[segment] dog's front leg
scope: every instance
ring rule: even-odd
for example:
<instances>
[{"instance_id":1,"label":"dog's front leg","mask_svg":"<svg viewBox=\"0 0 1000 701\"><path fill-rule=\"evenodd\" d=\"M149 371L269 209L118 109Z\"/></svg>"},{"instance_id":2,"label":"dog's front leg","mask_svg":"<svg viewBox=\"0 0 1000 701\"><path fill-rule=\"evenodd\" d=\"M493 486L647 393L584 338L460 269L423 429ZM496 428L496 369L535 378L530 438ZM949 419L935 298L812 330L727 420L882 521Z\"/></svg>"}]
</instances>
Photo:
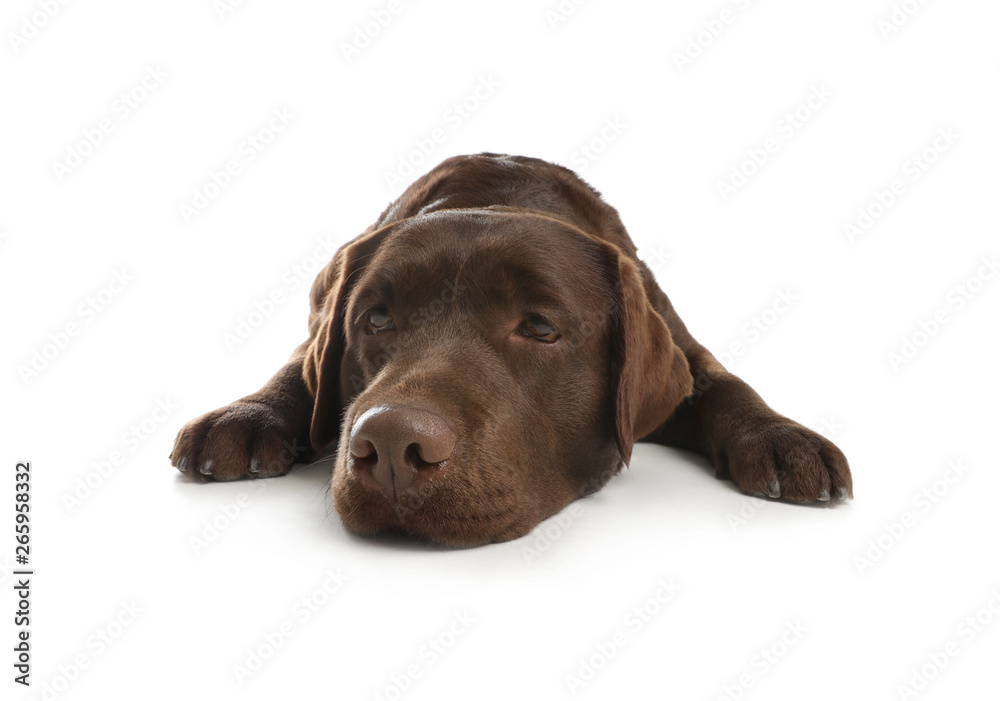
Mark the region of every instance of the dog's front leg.
<instances>
[{"instance_id":1,"label":"dog's front leg","mask_svg":"<svg viewBox=\"0 0 1000 701\"><path fill-rule=\"evenodd\" d=\"M303 461L312 455L309 439L310 425L313 409L313 399L303 379L303 361L307 345L303 344L292 357L259 391L190 421L179 432L170 456L172 464L188 477L199 480L231 480L246 477L272 477L286 474L293 463Z\"/></svg>"},{"instance_id":2,"label":"dog's front leg","mask_svg":"<svg viewBox=\"0 0 1000 701\"><path fill-rule=\"evenodd\" d=\"M692 340L685 351L694 379L694 392L684 400L669 420L647 438L652 441L693 450L707 456L713 462L717 477L732 480L742 491L752 494L803 502L841 501L853 496L851 475L847 460L839 448L826 438L772 410L750 386L728 371L703 347Z\"/></svg>"}]
</instances>

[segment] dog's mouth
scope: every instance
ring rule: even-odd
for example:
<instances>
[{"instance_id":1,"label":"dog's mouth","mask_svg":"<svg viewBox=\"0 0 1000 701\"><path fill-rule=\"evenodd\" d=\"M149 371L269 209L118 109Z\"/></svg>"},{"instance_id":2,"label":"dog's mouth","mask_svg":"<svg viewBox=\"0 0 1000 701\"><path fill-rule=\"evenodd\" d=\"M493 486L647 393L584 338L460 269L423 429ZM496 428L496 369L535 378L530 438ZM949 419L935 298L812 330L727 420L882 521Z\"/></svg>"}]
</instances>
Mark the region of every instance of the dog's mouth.
<instances>
[{"instance_id":1,"label":"dog's mouth","mask_svg":"<svg viewBox=\"0 0 1000 701\"><path fill-rule=\"evenodd\" d=\"M477 485L466 479L468 472L463 473L459 456L430 466L433 475L428 478L415 477L407 489L389 489L370 472L378 464L369 456L358 459L342 450L332 480L333 502L346 528L354 533L362 535L393 534L424 539L447 546L470 547L513 539L529 532L534 524L516 500L512 485L501 484Z\"/></svg>"},{"instance_id":2,"label":"dog's mouth","mask_svg":"<svg viewBox=\"0 0 1000 701\"><path fill-rule=\"evenodd\" d=\"M373 490L334 483L334 502L344 524L350 531L360 535L394 534L418 538L453 547L471 547L510 540L531 531L531 525L523 526L524 521L520 512L515 506L484 510L469 505L464 509L458 510L441 506L440 500L431 497L424 501L410 493L397 500L390 500Z\"/></svg>"}]
</instances>

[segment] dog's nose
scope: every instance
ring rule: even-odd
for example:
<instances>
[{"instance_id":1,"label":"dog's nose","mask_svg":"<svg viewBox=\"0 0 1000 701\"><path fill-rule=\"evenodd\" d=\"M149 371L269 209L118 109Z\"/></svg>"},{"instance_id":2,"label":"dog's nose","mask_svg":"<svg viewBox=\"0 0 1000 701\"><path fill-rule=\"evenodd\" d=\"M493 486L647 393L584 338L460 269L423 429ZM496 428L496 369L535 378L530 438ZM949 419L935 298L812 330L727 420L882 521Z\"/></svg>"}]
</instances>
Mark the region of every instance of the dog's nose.
<instances>
[{"instance_id":1,"label":"dog's nose","mask_svg":"<svg viewBox=\"0 0 1000 701\"><path fill-rule=\"evenodd\" d=\"M366 411L354 422L349 441L350 466L366 484L379 489L389 497L397 497L432 477L452 454L456 441L456 434L449 424L438 415L422 409L407 407L376 406Z\"/></svg>"}]
</instances>

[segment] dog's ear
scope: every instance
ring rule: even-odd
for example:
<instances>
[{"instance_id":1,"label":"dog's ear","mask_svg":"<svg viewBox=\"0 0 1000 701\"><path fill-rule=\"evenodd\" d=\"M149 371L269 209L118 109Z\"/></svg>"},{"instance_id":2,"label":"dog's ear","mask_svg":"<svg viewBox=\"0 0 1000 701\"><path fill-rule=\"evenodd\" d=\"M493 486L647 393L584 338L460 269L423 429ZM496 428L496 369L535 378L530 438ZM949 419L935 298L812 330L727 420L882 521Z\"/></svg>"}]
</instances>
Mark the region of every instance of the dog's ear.
<instances>
[{"instance_id":1,"label":"dog's ear","mask_svg":"<svg viewBox=\"0 0 1000 701\"><path fill-rule=\"evenodd\" d=\"M330 264L319 274L311 289L310 340L303 362L303 377L309 392L315 397L310 432L310 442L314 450L319 452L338 438L341 416L348 396L357 392L345 391L351 384L348 378L341 378L341 368L345 347L345 317L347 300L354 284L361 275L363 267L372 256L386 234L384 229L361 237L339 248Z\"/></svg>"},{"instance_id":2,"label":"dog's ear","mask_svg":"<svg viewBox=\"0 0 1000 701\"><path fill-rule=\"evenodd\" d=\"M693 378L685 355L674 342L667 324L651 303L638 263L618 251L612 259L617 275L612 275L615 292L612 329L611 386L615 404L616 439L619 451L625 464L629 463L634 442L650 433L668 419L678 405L693 390Z\"/></svg>"}]
</instances>

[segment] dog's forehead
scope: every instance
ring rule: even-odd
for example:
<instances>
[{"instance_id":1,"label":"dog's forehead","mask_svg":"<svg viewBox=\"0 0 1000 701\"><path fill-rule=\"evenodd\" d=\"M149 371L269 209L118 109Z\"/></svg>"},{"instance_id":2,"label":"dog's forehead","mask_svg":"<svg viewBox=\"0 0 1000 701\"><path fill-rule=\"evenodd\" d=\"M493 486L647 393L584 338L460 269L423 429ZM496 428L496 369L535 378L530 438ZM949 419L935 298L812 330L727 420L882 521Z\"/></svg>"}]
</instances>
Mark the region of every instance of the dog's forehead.
<instances>
[{"instance_id":1,"label":"dog's forehead","mask_svg":"<svg viewBox=\"0 0 1000 701\"><path fill-rule=\"evenodd\" d=\"M606 295L605 255L600 245L586 234L558 220L519 211L454 210L419 216L394 225L367 265L360 286L375 289L394 298L432 293L442 285L460 285L464 289L488 291L501 298L521 294L552 303L588 303L596 297Z\"/></svg>"}]
</instances>

